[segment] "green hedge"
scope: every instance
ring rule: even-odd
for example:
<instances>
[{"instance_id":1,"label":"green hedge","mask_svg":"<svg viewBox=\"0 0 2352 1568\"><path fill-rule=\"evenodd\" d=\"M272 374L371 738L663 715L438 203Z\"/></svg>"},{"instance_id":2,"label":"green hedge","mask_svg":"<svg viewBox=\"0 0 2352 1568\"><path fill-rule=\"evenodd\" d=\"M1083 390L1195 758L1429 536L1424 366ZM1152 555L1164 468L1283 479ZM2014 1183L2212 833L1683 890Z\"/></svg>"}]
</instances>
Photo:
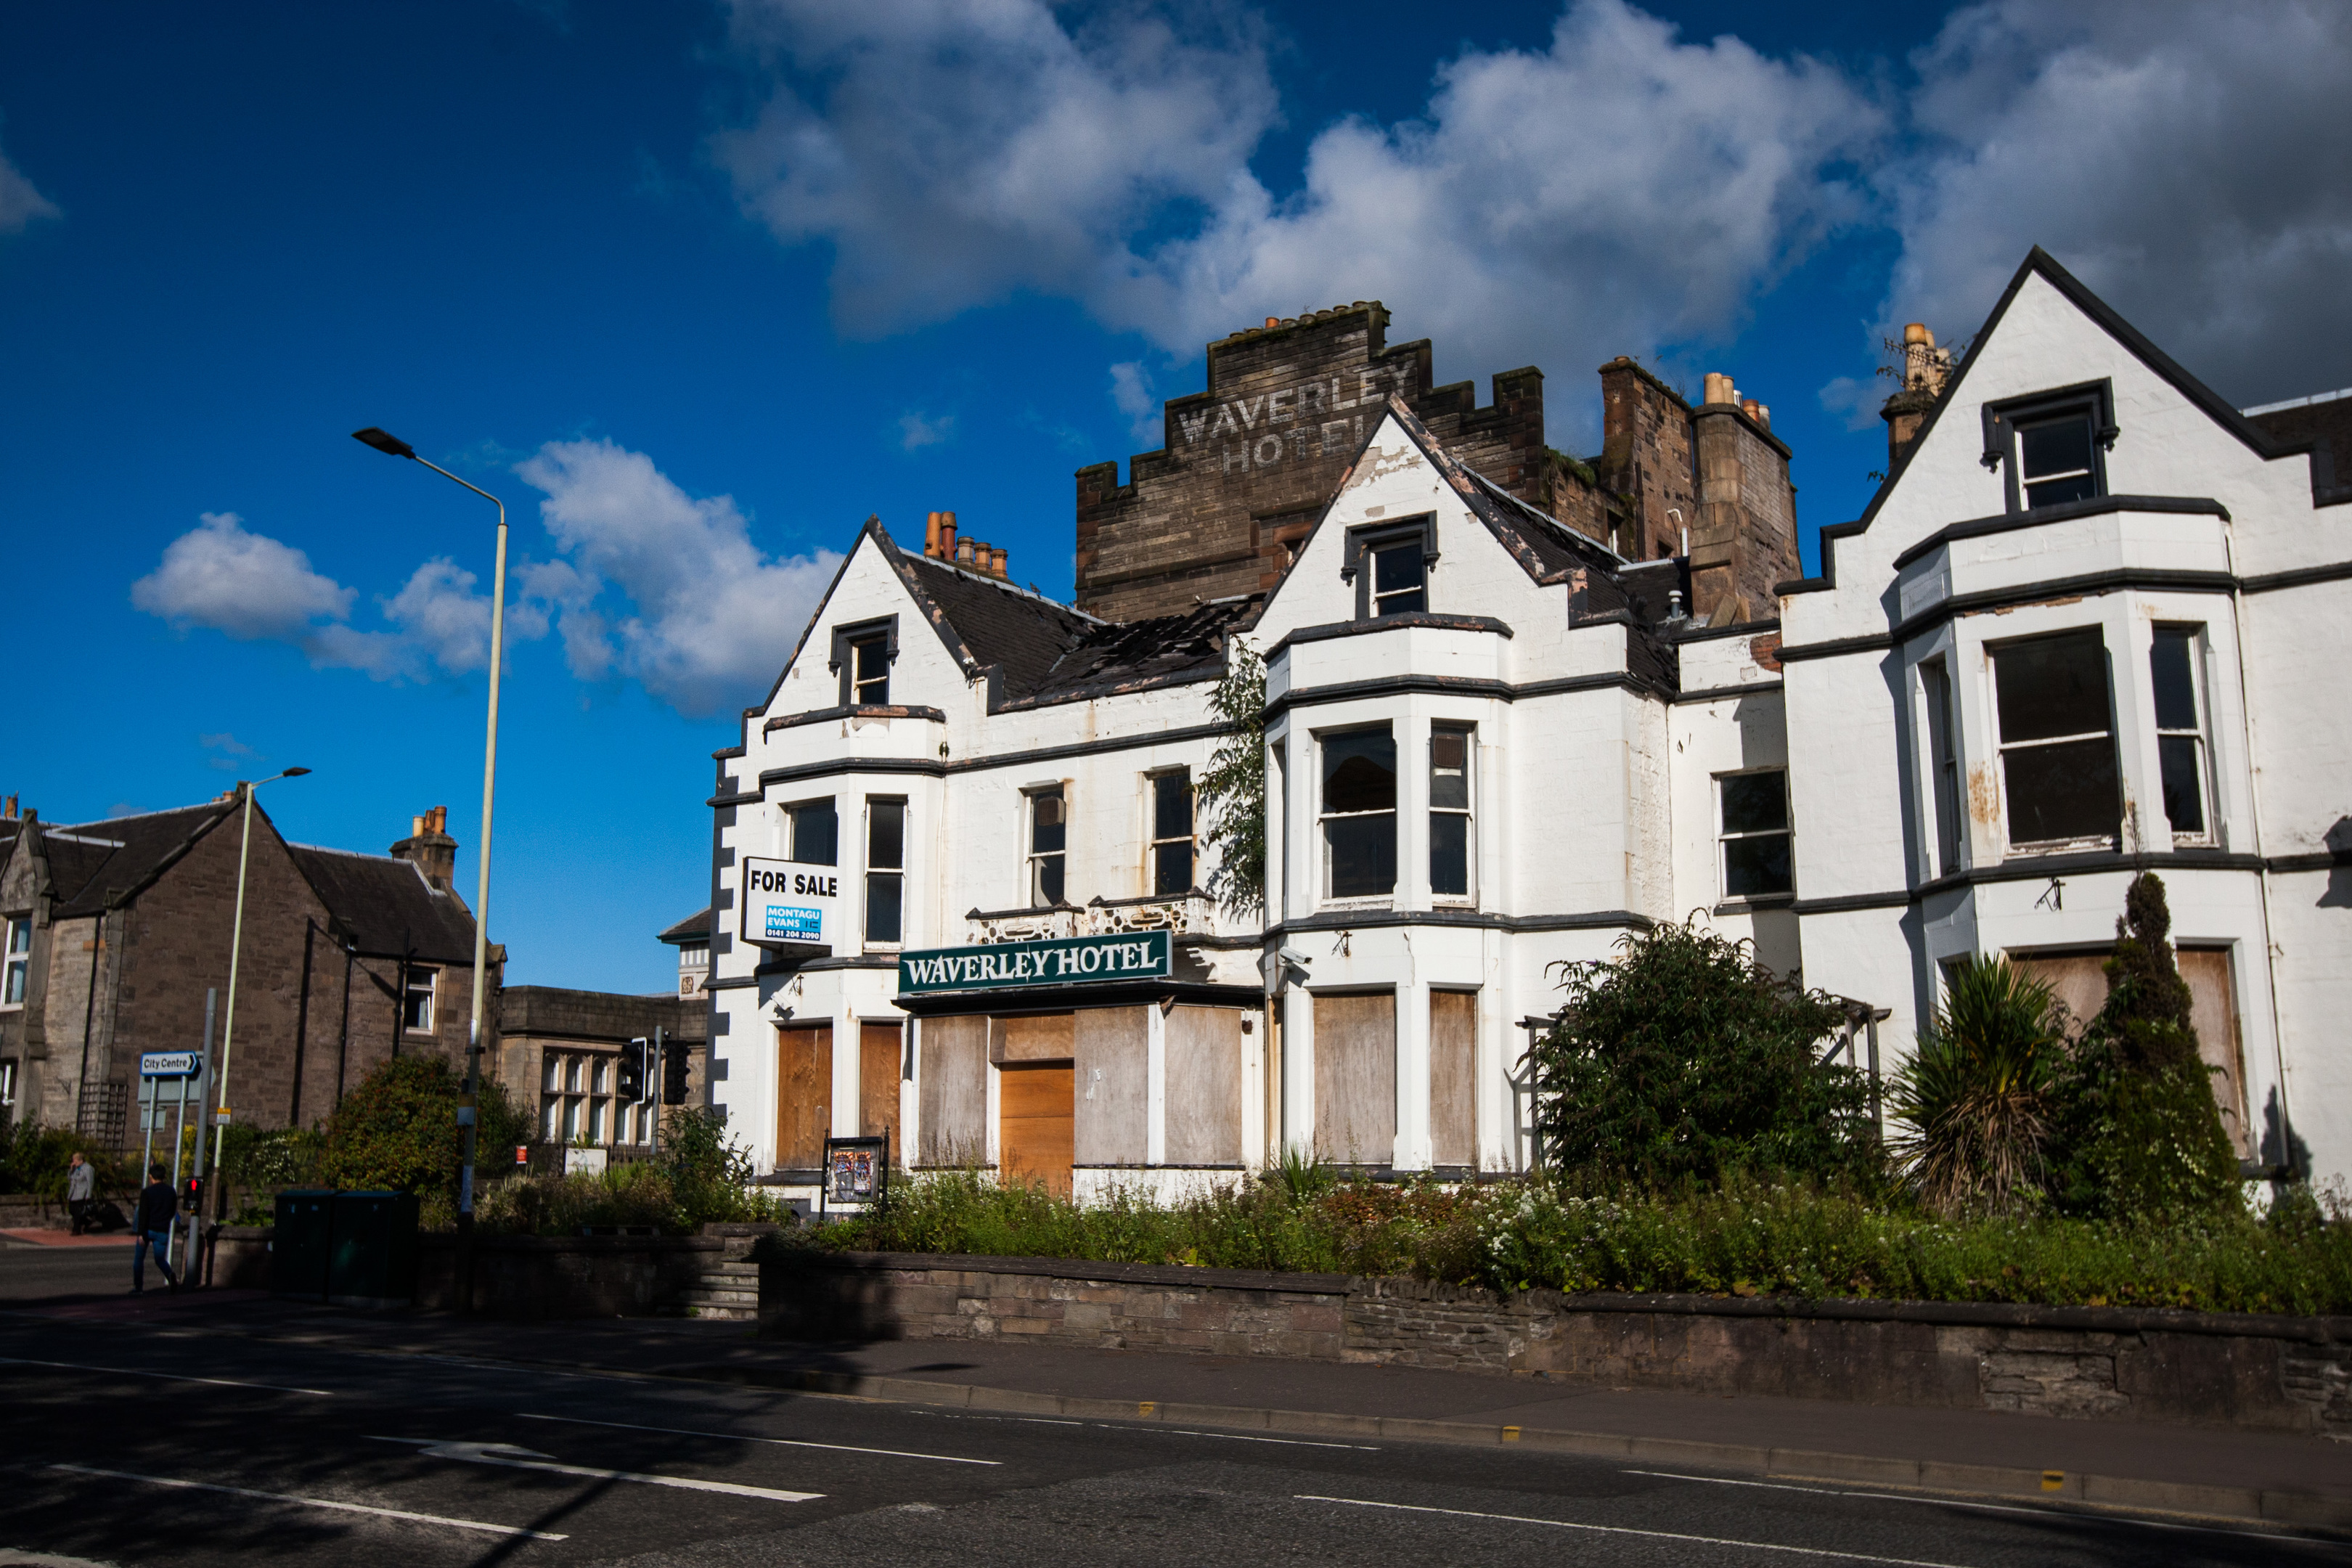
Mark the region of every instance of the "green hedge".
<instances>
[{"instance_id":1,"label":"green hedge","mask_svg":"<svg viewBox=\"0 0 2352 1568\"><path fill-rule=\"evenodd\" d=\"M2301 1314L2352 1312L2352 1228L2331 1221L2305 1194L2282 1201L2266 1221L2233 1213L2168 1224L2054 1218L1948 1220L1849 1192L1731 1179L1717 1191L1591 1196L1528 1180L1462 1187L1309 1182L1272 1173L1235 1192L1205 1193L1169 1206L1125 1193L1081 1207L1035 1188L1002 1187L975 1172L918 1176L897 1190L887 1214L821 1226L799 1243L824 1248L1040 1257L1414 1277L1496 1288L2157 1307Z\"/></svg>"}]
</instances>

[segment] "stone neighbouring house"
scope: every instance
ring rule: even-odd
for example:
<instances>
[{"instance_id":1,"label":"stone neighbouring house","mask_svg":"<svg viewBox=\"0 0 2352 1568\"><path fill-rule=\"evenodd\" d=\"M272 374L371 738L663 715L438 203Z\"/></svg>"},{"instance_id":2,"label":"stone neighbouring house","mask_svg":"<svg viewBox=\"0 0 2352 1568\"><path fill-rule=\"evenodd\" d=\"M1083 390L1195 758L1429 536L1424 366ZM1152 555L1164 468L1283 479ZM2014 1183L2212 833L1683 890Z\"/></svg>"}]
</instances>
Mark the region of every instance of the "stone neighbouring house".
<instances>
[{"instance_id":1,"label":"stone neighbouring house","mask_svg":"<svg viewBox=\"0 0 2352 1568\"><path fill-rule=\"evenodd\" d=\"M1427 345L1385 349L1376 304L1276 321L1210 346L1209 390L1168 405L1166 450L1079 474L1076 607L1013 587L998 552L961 565L935 513L919 552L870 519L741 742L715 753L709 1091L777 1183L812 1186L824 1139L885 1133L914 1166L980 1165L1080 1193L1228 1182L1288 1147L1355 1166L1459 1174L1531 1163L1524 1030L1556 1006L1559 964L1607 959L1622 935L1691 914L1843 998L1885 1068L1904 1060L1959 955L2006 952L2095 1006L2096 969L2133 875L2162 873L2221 1104L2252 1168L2352 1173L2352 1087L2335 1038L2352 995L2352 731L2332 674L2352 659L2352 489L2340 482L2341 397L2239 414L2036 250L1958 363L1920 334L1888 415L1893 471L1860 521L1823 530L1822 576L1794 580L1794 504L1769 412L1713 374L1696 408L1627 359L1602 367L1604 452L1579 466L1543 447L1539 377L1497 376L1494 408L1429 383ZM1242 643L1266 658L1265 908L1222 907L1192 795L1227 733L1207 700ZM1075 979L1066 952L1121 967Z\"/></svg>"},{"instance_id":2,"label":"stone neighbouring house","mask_svg":"<svg viewBox=\"0 0 2352 1568\"><path fill-rule=\"evenodd\" d=\"M8 954L0 1003L0 1073L14 1120L74 1127L100 1147L137 1147L140 1053L202 1047L207 987L226 997L244 817L236 791L201 805L58 826L24 811L0 835L0 916ZM474 921L448 882L456 847L440 806L420 816L389 856L289 844L257 802L253 808L238 990L226 1089L239 1122L265 1128L314 1125L377 1064L393 1055L427 1050L462 1063L471 1006ZM489 970L491 1044L504 950L492 946Z\"/></svg>"}]
</instances>

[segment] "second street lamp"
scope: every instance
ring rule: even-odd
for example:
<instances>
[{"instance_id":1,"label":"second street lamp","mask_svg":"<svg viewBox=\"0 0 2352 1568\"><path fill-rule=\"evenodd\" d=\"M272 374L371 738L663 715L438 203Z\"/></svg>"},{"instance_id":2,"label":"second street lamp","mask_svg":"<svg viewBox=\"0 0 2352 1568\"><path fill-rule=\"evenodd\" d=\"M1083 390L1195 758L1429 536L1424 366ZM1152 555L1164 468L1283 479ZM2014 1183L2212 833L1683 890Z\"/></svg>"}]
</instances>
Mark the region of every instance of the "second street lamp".
<instances>
[{"instance_id":1,"label":"second street lamp","mask_svg":"<svg viewBox=\"0 0 2352 1568\"><path fill-rule=\"evenodd\" d=\"M478 1100L486 986L487 937L492 839L492 818L498 736L508 530L504 503L498 497L418 456L411 445L378 427L371 426L353 432L354 438L386 455L415 461L493 502L498 515L488 671L488 690L478 890L474 914L476 927L471 1016L465 1087L459 1110L462 1148L457 1220L460 1246L459 1298L462 1310L470 1299L471 1241L478 1129Z\"/></svg>"},{"instance_id":2,"label":"second street lamp","mask_svg":"<svg viewBox=\"0 0 2352 1568\"><path fill-rule=\"evenodd\" d=\"M237 994L243 910L245 905L254 791L263 784L281 779L309 775L311 770L295 766L258 782L240 782L243 820L240 842L238 874L232 928L232 945L220 1060L216 1082L217 1095L212 1177L216 1196L215 1217L224 1223L226 1218L226 1189L221 1179L225 1134L231 1113L227 1089Z\"/></svg>"}]
</instances>

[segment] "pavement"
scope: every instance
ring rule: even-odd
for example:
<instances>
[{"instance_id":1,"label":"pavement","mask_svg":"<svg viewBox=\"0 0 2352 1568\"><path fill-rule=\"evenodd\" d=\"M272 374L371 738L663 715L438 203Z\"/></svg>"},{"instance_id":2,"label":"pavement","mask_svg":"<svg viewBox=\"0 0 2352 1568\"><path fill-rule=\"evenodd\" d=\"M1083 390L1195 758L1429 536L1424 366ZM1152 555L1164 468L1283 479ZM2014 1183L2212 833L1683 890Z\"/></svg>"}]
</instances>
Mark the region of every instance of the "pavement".
<instances>
[{"instance_id":1,"label":"pavement","mask_svg":"<svg viewBox=\"0 0 2352 1568\"><path fill-rule=\"evenodd\" d=\"M181 1542L89 1514L89 1489L169 1514L195 1493L323 1517L331 1501L505 1526L572 1483L569 1507L613 1516L590 1556L656 1563L958 1561L1124 1561L1164 1529L1181 1531L1181 1561L1357 1561L1363 1531L1449 1561L1738 1562L1847 1557L1975 1568L2012 1562L2352 1561L2352 1447L2282 1434L1754 1398L1721 1399L1406 1369L1163 1355L980 1341L805 1346L757 1341L742 1324L636 1320L532 1325L323 1309L245 1292L129 1295L25 1279L26 1265L124 1268L121 1256L7 1247L0 1255L0 1447L16 1476L0 1489L0 1543L117 1562L200 1562L256 1549L205 1525ZM354 1531L425 1536L401 1562L488 1561L499 1553L576 1555L588 1548L508 1536L443 1550L456 1525L387 1524L382 1511L308 1523L321 1562ZM958 1485L906 1488L880 1450L938 1453L948 1432L989 1466L954 1466ZM767 1462L828 1444L862 1455L848 1479ZM821 1492L778 1531L765 1489ZM696 1492L687 1480L748 1484L753 1492ZM187 1415L215 1404L260 1421ZM695 1493L689 1523L663 1510ZM360 1432L320 1415L364 1413Z\"/></svg>"}]
</instances>

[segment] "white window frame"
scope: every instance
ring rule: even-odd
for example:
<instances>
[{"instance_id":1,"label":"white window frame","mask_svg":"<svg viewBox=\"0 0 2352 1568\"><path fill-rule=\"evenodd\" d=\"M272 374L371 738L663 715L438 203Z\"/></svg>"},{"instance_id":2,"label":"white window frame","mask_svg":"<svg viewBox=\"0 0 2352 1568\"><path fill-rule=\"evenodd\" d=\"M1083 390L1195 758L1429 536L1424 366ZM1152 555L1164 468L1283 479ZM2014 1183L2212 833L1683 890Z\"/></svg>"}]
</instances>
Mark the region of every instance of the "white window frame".
<instances>
[{"instance_id":1,"label":"white window frame","mask_svg":"<svg viewBox=\"0 0 2352 1568\"><path fill-rule=\"evenodd\" d=\"M1197 789L1188 766L1180 765L1153 770L1144 774L1145 853L1141 875L1142 890L1152 897L1181 897L1199 882ZM1183 835L1161 837L1159 832L1159 791L1163 781L1172 778L1181 780L1186 796L1187 830ZM1163 892L1159 886L1159 859L1162 847L1183 845L1191 869L1186 887L1172 893Z\"/></svg>"},{"instance_id":2,"label":"white window frame","mask_svg":"<svg viewBox=\"0 0 2352 1568\"><path fill-rule=\"evenodd\" d=\"M1431 724L1428 746L1427 792L1431 863L1429 868L1431 897L1433 904L1453 907L1475 906L1477 898L1476 776L1476 726L1467 722L1439 721ZM1436 888L1436 820L1442 816L1461 818L1464 824L1465 891L1439 892ZM1457 808L1435 805L1438 768L1435 747L1441 736L1460 737L1464 746L1463 764L1464 805Z\"/></svg>"},{"instance_id":3,"label":"white window frame","mask_svg":"<svg viewBox=\"0 0 2352 1568\"><path fill-rule=\"evenodd\" d=\"M1716 858L1720 897L1725 902L1744 905L1766 905L1785 902L1795 897L1795 871L1793 812L1788 786L1788 770L1785 765L1732 770L1714 774L1717 850ZM1774 837L1785 839L1789 846L1790 885L1787 889L1752 893L1733 893L1729 888L1728 846L1734 842ZM1784 823L1780 827L1734 831L1726 826L1724 795L1727 780L1755 777L1769 774L1780 778Z\"/></svg>"},{"instance_id":4,"label":"white window frame","mask_svg":"<svg viewBox=\"0 0 2352 1568\"><path fill-rule=\"evenodd\" d=\"M1021 842L1023 856L1022 896L1027 908L1037 909L1069 902L1070 786L1067 781L1028 787L1023 791ZM1036 846L1038 803L1046 800L1057 802L1061 816L1062 846L1059 850L1040 850ZM1060 886L1058 898L1049 901L1044 896L1045 862L1056 861Z\"/></svg>"},{"instance_id":5,"label":"white window frame","mask_svg":"<svg viewBox=\"0 0 2352 1568\"><path fill-rule=\"evenodd\" d=\"M0 1109L11 1108L15 1105L17 1064L14 1059L0 1060Z\"/></svg>"},{"instance_id":6,"label":"white window frame","mask_svg":"<svg viewBox=\"0 0 2352 1568\"><path fill-rule=\"evenodd\" d=\"M32 934L32 919L28 916L8 918L5 923L5 968L0 968L0 1010L19 1010L25 1005L29 988Z\"/></svg>"},{"instance_id":7,"label":"white window frame","mask_svg":"<svg viewBox=\"0 0 2352 1568\"><path fill-rule=\"evenodd\" d=\"M2162 809L2163 785L2163 742L2168 739L2191 741L2195 752L2195 776L2203 826L2187 832L2171 826L2168 810L2167 824L2174 845L2211 846L2218 842L2212 769L2212 747L2210 736L2210 712L2205 688L2206 626L2188 623L2158 623L2154 626L2149 649L2149 716L2158 742L2158 773L2153 793ZM2185 638L2193 724L2190 728L2165 727L2157 712L2154 662L2158 643L2168 636Z\"/></svg>"},{"instance_id":8,"label":"white window frame","mask_svg":"<svg viewBox=\"0 0 2352 1568\"><path fill-rule=\"evenodd\" d=\"M1987 683L1991 700L1990 736L2000 794L2003 842L2008 855L2025 857L2110 849L2122 831L2120 802L2116 830L2107 834L2053 839L2018 839L2013 831L2008 762L2010 753L2102 739L2107 743L2119 784L2125 777L2116 705L2116 678L2105 625L2095 622L2054 628L2047 632L1985 645ZM2010 742L2004 736L2000 709L1999 661L2005 653L2034 643L2088 634L2096 638L2102 650L2108 710L2105 730Z\"/></svg>"},{"instance_id":9,"label":"white window frame","mask_svg":"<svg viewBox=\"0 0 2352 1568\"><path fill-rule=\"evenodd\" d=\"M861 926L865 951L898 951L903 947L908 921L907 896L908 885L907 867L911 821L910 802L903 795L866 796L861 826L864 834L864 877ZM895 807L899 816L898 862L894 866L878 866L873 861L875 809L878 805ZM887 939L872 934L874 889L878 879L896 883L898 896L898 935Z\"/></svg>"},{"instance_id":10,"label":"white window frame","mask_svg":"<svg viewBox=\"0 0 2352 1568\"><path fill-rule=\"evenodd\" d=\"M785 842L785 858L798 864L838 866L840 858L840 816L838 796L824 796L784 803L779 807L782 836ZM818 861L805 859L799 832L799 815L802 811L817 807L831 808L834 818L834 851L832 859Z\"/></svg>"},{"instance_id":11,"label":"white window frame","mask_svg":"<svg viewBox=\"0 0 2352 1568\"><path fill-rule=\"evenodd\" d=\"M406 969L402 1001L402 1032L406 1035L431 1036L436 1032L439 968L429 966L411 965ZM424 1000L423 1022L410 1022L410 1000L421 993Z\"/></svg>"},{"instance_id":12,"label":"white window frame","mask_svg":"<svg viewBox=\"0 0 2352 1568\"><path fill-rule=\"evenodd\" d=\"M1314 733L1315 749L1316 835L1320 870L1318 888L1323 906L1336 908L1394 908L1404 868L1401 842L1392 843L1393 881L1385 892L1340 895L1333 891L1335 866L1328 826L1336 821L1358 821L1384 816L1390 820L1392 841L1402 834L1405 794L1401 775L1402 748L1396 744L1396 726L1391 721L1349 725ZM1386 811L1335 812L1329 809L1324 794L1327 773L1325 752L1331 742L1370 733L1385 734L1391 742L1392 779L1396 797Z\"/></svg>"}]
</instances>

